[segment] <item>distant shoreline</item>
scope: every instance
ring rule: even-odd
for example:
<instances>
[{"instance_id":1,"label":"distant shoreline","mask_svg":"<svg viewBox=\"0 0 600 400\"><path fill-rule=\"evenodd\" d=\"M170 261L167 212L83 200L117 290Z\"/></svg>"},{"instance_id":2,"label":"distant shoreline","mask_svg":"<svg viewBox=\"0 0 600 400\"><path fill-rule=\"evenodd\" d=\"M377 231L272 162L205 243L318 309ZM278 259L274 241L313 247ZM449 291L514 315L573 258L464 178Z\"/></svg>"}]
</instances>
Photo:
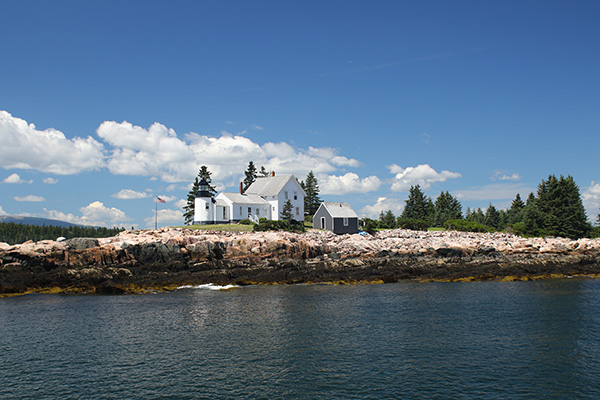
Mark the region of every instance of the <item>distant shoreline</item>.
<instances>
[{"instance_id":1,"label":"distant shoreline","mask_svg":"<svg viewBox=\"0 0 600 400\"><path fill-rule=\"evenodd\" d=\"M383 283L411 280L430 282L501 280L507 281L545 279L577 276L596 278L600 276L600 239L523 238L502 233L429 232L398 230L379 232L375 236L345 235L338 236L326 231L311 231L301 234L282 232L228 232L200 231L180 228L125 231L114 237L101 239L85 238L71 239L61 242L50 241L30 242L12 246L0 243L0 296L30 293L87 293L110 294L173 290L180 286L206 284L230 285L317 283L353 284L360 283Z\"/></svg>"}]
</instances>

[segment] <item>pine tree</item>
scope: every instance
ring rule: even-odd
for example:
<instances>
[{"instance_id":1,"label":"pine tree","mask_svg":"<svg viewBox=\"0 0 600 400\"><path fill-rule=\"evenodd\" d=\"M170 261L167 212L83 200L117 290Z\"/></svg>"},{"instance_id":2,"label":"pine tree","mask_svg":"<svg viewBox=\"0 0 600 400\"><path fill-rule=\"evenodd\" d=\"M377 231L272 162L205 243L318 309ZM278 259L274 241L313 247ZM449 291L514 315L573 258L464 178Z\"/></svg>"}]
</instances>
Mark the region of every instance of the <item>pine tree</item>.
<instances>
[{"instance_id":1,"label":"pine tree","mask_svg":"<svg viewBox=\"0 0 600 400\"><path fill-rule=\"evenodd\" d=\"M264 166L261 166L259 173L258 171L258 176L261 177L267 177L269 176L269 172L266 170Z\"/></svg>"},{"instance_id":2,"label":"pine tree","mask_svg":"<svg viewBox=\"0 0 600 400\"><path fill-rule=\"evenodd\" d=\"M441 193L436 200L434 207L434 213L433 222L434 226L439 227L443 227L445 222L452 219L462 219L462 207L459 201L447 192L441 192Z\"/></svg>"},{"instance_id":3,"label":"pine tree","mask_svg":"<svg viewBox=\"0 0 600 400\"><path fill-rule=\"evenodd\" d=\"M382 210L379 217L381 224L382 228L393 229L396 227L396 218L392 211L388 210L384 213Z\"/></svg>"},{"instance_id":4,"label":"pine tree","mask_svg":"<svg viewBox=\"0 0 600 400\"><path fill-rule=\"evenodd\" d=\"M292 214L293 208L293 204L292 204L290 199L289 199L284 203L283 208L280 217L283 220L291 221L293 218L293 212Z\"/></svg>"},{"instance_id":5,"label":"pine tree","mask_svg":"<svg viewBox=\"0 0 600 400\"><path fill-rule=\"evenodd\" d=\"M198 177L196 177L193 183L190 191L187 196L187 201L185 206L183 207L184 211L183 216L185 225L192 225L194 217L195 201L196 196L197 197L199 186L199 182L200 182Z\"/></svg>"},{"instance_id":6,"label":"pine tree","mask_svg":"<svg viewBox=\"0 0 600 400\"><path fill-rule=\"evenodd\" d=\"M431 222L432 216L433 218L434 207L433 203L429 197L425 196L420 187L420 184L415 186L411 186L408 198L405 202L405 207L401 216L401 218L420 220Z\"/></svg>"},{"instance_id":7,"label":"pine tree","mask_svg":"<svg viewBox=\"0 0 600 400\"><path fill-rule=\"evenodd\" d=\"M257 171L253 161L250 161L247 169L245 172L245 178L243 181L243 190L246 191L250 185L256 181L257 175Z\"/></svg>"},{"instance_id":8,"label":"pine tree","mask_svg":"<svg viewBox=\"0 0 600 400\"><path fill-rule=\"evenodd\" d=\"M485 225L498 229L500 226L500 214L494 206L490 203L487 210L486 209L485 218Z\"/></svg>"},{"instance_id":9,"label":"pine tree","mask_svg":"<svg viewBox=\"0 0 600 400\"><path fill-rule=\"evenodd\" d=\"M521 222L523 221L525 204L522 200L518 192L510 207L507 213L507 223L510 225Z\"/></svg>"},{"instance_id":10,"label":"pine tree","mask_svg":"<svg viewBox=\"0 0 600 400\"><path fill-rule=\"evenodd\" d=\"M319 188L317 180L313 172L309 171L305 181L300 183L302 184L306 195L304 201L304 210L307 215L313 215L317 210L322 202L318 195L319 195Z\"/></svg>"},{"instance_id":11,"label":"pine tree","mask_svg":"<svg viewBox=\"0 0 600 400\"><path fill-rule=\"evenodd\" d=\"M207 182L210 195L213 196L216 194L216 190L214 186L211 185L212 180L211 173L206 166L202 165L200 169L198 174L193 183L190 191L187 196L187 201L185 206L183 207L184 211L183 216L185 225L189 225L193 223L195 203L195 199L197 196L201 181Z\"/></svg>"},{"instance_id":12,"label":"pine tree","mask_svg":"<svg viewBox=\"0 0 600 400\"><path fill-rule=\"evenodd\" d=\"M591 230L591 226L587 221L587 216L580 195L579 188L571 176L563 177L562 174L558 180L555 175L551 175L538 186L537 199L538 207L544 218L544 229L549 235L573 238L579 238L587 236Z\"/></svg>"}]
</instances>

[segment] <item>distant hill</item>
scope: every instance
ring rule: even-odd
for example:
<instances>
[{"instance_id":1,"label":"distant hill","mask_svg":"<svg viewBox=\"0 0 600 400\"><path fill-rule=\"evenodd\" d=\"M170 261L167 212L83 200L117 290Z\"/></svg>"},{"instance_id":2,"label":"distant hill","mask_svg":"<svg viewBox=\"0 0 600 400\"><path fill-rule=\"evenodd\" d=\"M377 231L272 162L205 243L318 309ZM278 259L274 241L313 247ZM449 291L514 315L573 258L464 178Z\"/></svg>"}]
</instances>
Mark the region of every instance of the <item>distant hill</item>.
<instances>
[{"instance_id":1,"label":"distant hill","mask_svg":"<svg viewBox=\"0 0 600 400\"><path fill-rule=\"evenodd\" d=\"M0 217L0 222L10 223L14 223L26 225L43 226L53 226L67 228L74 226L83 226L63 221L43 218L22 216L17 216L5 215Z\"/></svg>"}]
</instances>

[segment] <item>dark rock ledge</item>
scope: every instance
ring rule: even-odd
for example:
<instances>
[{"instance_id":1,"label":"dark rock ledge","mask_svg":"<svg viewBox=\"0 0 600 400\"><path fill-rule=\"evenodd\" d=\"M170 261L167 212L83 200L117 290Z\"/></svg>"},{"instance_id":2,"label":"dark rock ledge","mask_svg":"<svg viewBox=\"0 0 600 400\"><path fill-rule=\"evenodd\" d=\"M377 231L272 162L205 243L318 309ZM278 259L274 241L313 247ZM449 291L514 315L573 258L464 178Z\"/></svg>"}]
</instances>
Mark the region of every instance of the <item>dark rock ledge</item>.
<instances>
[{"instance_id":1,"label":"dark rock ledge","mask_svg":"<svg viewBox=\"0 0 600 400\"><path fill-rule=\"evenodd\" d=\"M532 238L528 239L506 234L485 234L450 232L424 232L400 230L381 232L374 237L355 235L336 236L329 232L313 231L303 234L279 232L235 233L196 231L184 229L163 229L155 231L125 231L114 237L102 239L80 238L60 242L50 241L30 242L12 246L0 242L0 296L33 292L80 292L117 293L172 289L178 286L208 283L223 284L270 284L320 282L352 283L357 282L394 282L407 279L431 281L504 279L511 280L566 276L597 276L600 272L600 240L592 239Z\"/></svg>"}]
</instances>

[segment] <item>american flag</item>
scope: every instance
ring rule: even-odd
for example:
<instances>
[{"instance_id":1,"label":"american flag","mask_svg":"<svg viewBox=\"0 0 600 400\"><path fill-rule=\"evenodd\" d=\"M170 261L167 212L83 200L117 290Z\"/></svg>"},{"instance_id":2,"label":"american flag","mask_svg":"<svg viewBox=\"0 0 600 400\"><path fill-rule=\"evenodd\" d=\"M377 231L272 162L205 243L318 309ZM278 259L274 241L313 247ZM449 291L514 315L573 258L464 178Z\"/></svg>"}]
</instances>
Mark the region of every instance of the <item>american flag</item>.
<instances>
[{"instance_id":1,"label":"american flag","mask_svg":"<svg viewBox=\"0 0 600 400\"><path fill-rule=\"evenodd\" d=\"M167 202L163 199L157 196L156 199L157 203L165 203Z\"/></svg>"}]
</instances>

